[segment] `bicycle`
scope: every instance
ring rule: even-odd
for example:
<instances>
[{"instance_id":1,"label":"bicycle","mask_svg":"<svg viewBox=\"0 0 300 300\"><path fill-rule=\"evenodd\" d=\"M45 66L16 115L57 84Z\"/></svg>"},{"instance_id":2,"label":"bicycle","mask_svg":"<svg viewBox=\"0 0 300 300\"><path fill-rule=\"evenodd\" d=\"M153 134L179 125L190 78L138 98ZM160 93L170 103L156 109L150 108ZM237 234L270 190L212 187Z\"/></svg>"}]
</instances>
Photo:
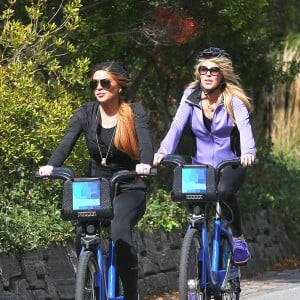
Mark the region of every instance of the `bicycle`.
<instances>
[{"instance_id":1,"label":"bicycle","mask_svg":"<svg viewBox=\"0 0 300 300\"><path fill-rule=\"evenodd\" d=\"M232 258L233 252L233 242L231 233L228 227L230 221L224 219L221 210L216 189L222 169L228 166L240 166L240 159L222 161L215 169L209 165L188 165L182 157L176 154L174 155L167 155L162 162L162 165L173 165L173 182L171 194L172 201L184 202L188 204L189 212L187 231L186 232L182 244L179 267L179 300L203 300L214 299L218 300L227 299L238 300L241 291L240 284L240 266L246 263L238 265L234 263ZM216 215L213 223L209 223L209 213L213 203L216 205ZM211 237L209 240L209 228L211 225Z\"/></svg>"},{"instance_id":2,"label":"bicycle","mask_svg":"<svg viewBox=\"0 0 300 300\"><path fill-rule=\"evenodd\" d=\"M75 221L76 232L80 242L80 253L78 253L78 263L76 275L75 300L123 300L122 289L122 284L118 274L116 263L116 253L115 246L111 238L108 238L108 249L106 253L103 249L101 231L101 226L107 227L107 225L113 218L113 201L117 188L118 183L123 180L134 178L138 174L134 171L123 170L115 173L110 180L103 178L76 178L72 170L65 167L55 167L50 176L42 176L37 172L35 177L42 178L59 179L64 181L61 212L61 219L69 221ZM143 176L156 175L156 169L152 169L150 174L143 174Z\"/></svg>"}]
</instances>

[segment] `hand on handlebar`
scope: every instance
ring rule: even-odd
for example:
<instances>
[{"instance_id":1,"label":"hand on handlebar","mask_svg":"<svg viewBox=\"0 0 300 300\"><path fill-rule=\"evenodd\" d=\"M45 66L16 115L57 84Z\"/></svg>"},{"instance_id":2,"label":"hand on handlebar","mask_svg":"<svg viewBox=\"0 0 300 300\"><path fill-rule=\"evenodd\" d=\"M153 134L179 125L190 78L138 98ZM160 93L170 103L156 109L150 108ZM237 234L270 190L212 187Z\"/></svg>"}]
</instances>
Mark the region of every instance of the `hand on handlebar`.
<instances>
[{"instance_id":1,"label":"hand on handlebar","mask_svg":"<svg viewBox=\"0 0 300 300\"><path fill-rule=\"evenodd\" d=\"M242 166L245 167L249 167L253 165L255 161L255 156L251 154L243 154L242 156L241 154L240 161Z\"/></svg>"},{"instance_id":2,"label":"hand on handlebar","mask_svg":"<svg viewBox=\"0 0 300 300\"><path fill-rule=\"evenodd\" d=\"M42 176L50 176L54 168L53 166L49 165L44 165L46 166L41 166L39 169L39 175Z\"/></svg>"},{"instance_id":3,"label":"hand on handlebar","mask_svg":"<svg viewBox=\"0 0 300 300\"><path fill-rule=\"evenodd\" d=\"M159 165L165 157L165 154L159 153L155 153L154 155L153 166L155 166L155 167Z\"/></svg>"},{"instance_id":4,"label":"hand on handlebar","mask_svg":"<svg viewBox=\"0 0 300 300\"><path fill-rule=\"evenodd\" d=\"M146 174L150 174L151 170L151 165L142 163L138 164L136 166L136 173L140 175Z\"/></svg>"}]
</instances>

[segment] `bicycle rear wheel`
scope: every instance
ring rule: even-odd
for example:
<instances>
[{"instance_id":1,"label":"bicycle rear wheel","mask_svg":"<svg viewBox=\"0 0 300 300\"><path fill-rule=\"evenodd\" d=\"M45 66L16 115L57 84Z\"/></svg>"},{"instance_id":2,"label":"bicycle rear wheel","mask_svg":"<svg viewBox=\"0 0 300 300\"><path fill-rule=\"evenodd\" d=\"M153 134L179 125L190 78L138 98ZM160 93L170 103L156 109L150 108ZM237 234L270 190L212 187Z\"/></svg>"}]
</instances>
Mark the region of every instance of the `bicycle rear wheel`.
<instances>
[{"instance_id":1,"label":"bicycle rear wheel","mask_svg":"<svg viewBox=\"0 0 300 300\"><path fill-rule=\"evenodd\" d=\"M76 277L75 300L98 300L98 289L95 285L95 277L98 270L97 260L93 252L89 251L85 251L80 258L78 266Z\"/></svg>"},{"instance_id":2,"label":"bicycle rear wheel","mask_svg":"<svg viewBox=\"0 0 300 300\"><path fill-rule=\"evenodd\" d=\"M180 260L179 271L179 300L205 300L210 299L209 293L205 290L200 290L200 284L199 280L201 272L201 264L198 259L199 250L202 245L201 237L199 231L196 229L191 229L187 231L182 244Z\"/></svg>"}]
</instances>

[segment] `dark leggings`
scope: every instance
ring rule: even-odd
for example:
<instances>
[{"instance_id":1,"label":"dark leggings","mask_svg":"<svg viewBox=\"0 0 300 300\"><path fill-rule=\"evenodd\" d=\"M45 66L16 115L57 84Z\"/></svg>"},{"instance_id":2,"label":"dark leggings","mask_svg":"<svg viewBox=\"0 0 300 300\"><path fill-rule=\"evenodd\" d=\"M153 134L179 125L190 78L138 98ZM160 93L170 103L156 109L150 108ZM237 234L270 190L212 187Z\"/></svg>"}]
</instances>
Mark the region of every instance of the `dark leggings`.
<instances>
[{"instance_id":1,"label":"dark leggings","mask_svg":"<svg viewBox=\"0 0 300 300\"><path fill-rule=\"evenodd\" d=\"M123 192L116 197L114 201L114 218L111 223L111 236L116 246L117 258L117 265L123 285L124 291L124 296L125 300L137 300L138 264L137 254L132 239L132 228L142 217L145 212L146 206L146 193L142 190L130 190Z\"/></svg>"},{"instance_id":2,"label":"dark leggings","mask_svg":"<svg viewBox=\"0 0 300 300\"><path fill-rule=\"evenodd\" d=\"M230 225L232 231L233 237L238 237L242 235L241 221L240 208L239 203L236 197L236 193L242 185L246 176L246 168L232 168L231 166L227 166L222 172L218 186L218 193L222 210L222 214L229 220L232 220L231 227ZM233 217L230 212L231 209L233 213ZM230 209L227 206L228 205Z\"/></svg>"}]
</instances>

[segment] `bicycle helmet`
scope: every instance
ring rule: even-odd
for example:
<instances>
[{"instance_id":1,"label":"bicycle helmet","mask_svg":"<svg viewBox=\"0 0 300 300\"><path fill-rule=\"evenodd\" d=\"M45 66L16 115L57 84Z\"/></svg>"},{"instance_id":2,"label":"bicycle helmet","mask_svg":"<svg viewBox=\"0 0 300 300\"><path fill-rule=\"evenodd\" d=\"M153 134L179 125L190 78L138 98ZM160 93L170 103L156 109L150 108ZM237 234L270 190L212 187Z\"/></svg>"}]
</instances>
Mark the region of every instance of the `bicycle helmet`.
<instances>
[{"instance_id":1,"label":"bicycle helmet","mask_svg":"<svg viewBox=\"0 0 300 300\"><path fill-rule=\"evenodd\" d=\"M214 47L210 47L210 48L204 50L198 55L198 59L203 58L220 57L225 57L231 60L231 58L229 54L226 51L219 48Z\"/></svg>"}]
</instances>

